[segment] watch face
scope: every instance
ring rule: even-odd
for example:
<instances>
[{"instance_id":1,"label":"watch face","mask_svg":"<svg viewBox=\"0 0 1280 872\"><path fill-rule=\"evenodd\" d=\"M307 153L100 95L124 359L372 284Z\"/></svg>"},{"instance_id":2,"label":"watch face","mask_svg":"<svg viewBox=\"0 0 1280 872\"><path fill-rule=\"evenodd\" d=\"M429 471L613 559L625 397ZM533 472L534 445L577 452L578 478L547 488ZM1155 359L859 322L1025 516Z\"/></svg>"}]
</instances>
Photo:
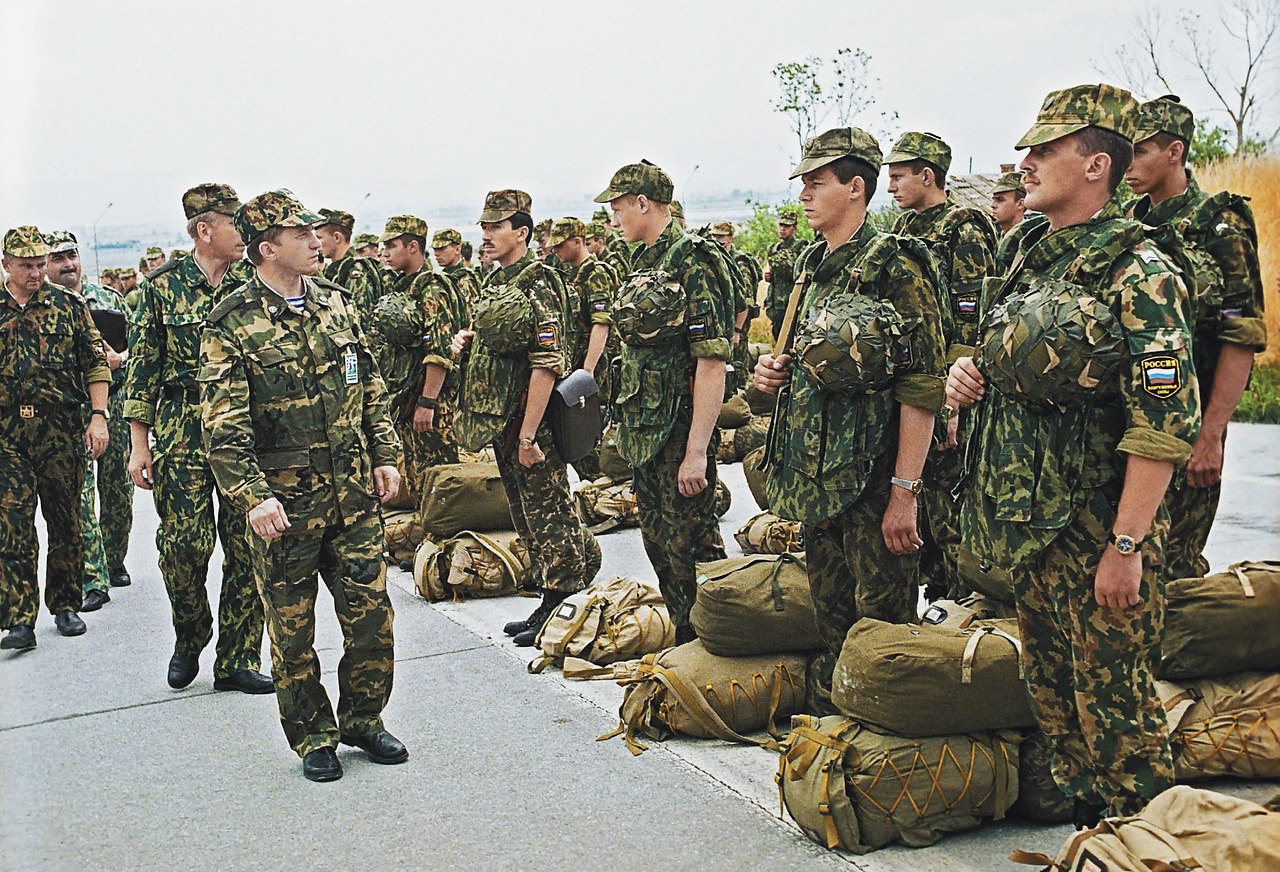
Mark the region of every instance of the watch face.
<instances>
[{"instance_id":1,"label":"watch face","mask_svg":"<svg viewBox=\"0 0 1280 872\"><path fill-rule=\"evenodd\" d=\"M1134 553L1136 546L1135 540L1131 537L1122 535L1116 537L1115 544L1116 550L1123 554L1128 555Z\"/></svg>"}]
</instances>

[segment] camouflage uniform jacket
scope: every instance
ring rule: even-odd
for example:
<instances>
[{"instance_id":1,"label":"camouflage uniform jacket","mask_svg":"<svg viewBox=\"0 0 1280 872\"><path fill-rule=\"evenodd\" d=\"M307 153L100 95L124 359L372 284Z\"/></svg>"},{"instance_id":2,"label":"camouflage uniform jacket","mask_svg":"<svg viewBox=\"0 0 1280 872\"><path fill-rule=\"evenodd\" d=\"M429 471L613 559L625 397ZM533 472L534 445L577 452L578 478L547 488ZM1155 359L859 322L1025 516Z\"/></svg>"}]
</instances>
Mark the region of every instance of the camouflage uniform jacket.
<instances>
[{"instance_id":1,"label":"camouflage uniform jacket","mask_svg":"<svg viewBox=\"0 0 1280 872\"><path fill-rule=\"evenodd\" d=\"M1005 567L1018 566L1049 545L1098 487L1115 488L1117 498L1125 471L1125 453L1181 464L1188 458L1199 428L1200 400L1190 353L1190 331L1185 319L1186 289L1168 258L1146 237L1138 223L1125 220L1123 207L1114 199L1088 222L1049 232L1043 219L1022 236L1013 269L989 295L988 306L1021 294L1040 282L1067 281L1108 308L1123 332L1125 361L1094 387L1091 401L1079 407L1049 408L1018 401L989 382L986 398L978 407L967 463L973 478L961 504L960 523L964 545L978 557ZM981 333L1004 330L985 311ZM1156 384L1150 370L1159 363L1163 383Z\"/></svg>"},{"instance_id":2,"label":"camouflage uniform jacket","mask_svg":"<svg viewBox=\"0 0 1280 872\"><path fill-rule=\"evenodd\" d=\"M1201 385L1202 403L1208 406L1219 354L1223 343L1251 348L1256 353L1265 350L1267 342L1263 291L1254 221L1244 198L1206 196L1188 170L1188 190L1153 207L1145 196L1133 205L1133 215L1149 226L1171 225L1210 256L1221 273L1222 284L1216 288L1196 288L1199 302L1192 346L1195 369Z\"/></svg>"},{"instance_id":3,"label":"camouflage uniform jacket","mask_svg":"<svg viewBox=\"0 0 1280 872\"><path fill-rule=\"evenodd\" d=\"M400 445L387 411L385 389L367 345L356 312L338 285L311 277L304 278L304 311L297 311L255 277L213 308L201 344L199 375L204 441L212 472L221 492L245 513L273 495L281 501L292 525L286 535L359 521L373 510L377 500L372 468L396 465Z\"/></svg>"},{"instance_id":4,"label":"camouflage uniform jacket","mask_svg":"<svg viewBox=\"0 0 1280 872\"><path fill-rule=\"evenodd\" d=\"M452 281L424 264L417 272L405 274L398 273L394 284L387 289L387 293L406 293L419 301L424 317L422 342L420 346L406 347L384 340L378 347L379 368L394 408L406 418L412 417L413 408L406 408L415 391L420 392L425 367L432 364L439 365L449 374L453 368L451 345L454 334L469 323L466 303ZM441 392L441 397L447 405L456 386L456 377L449 376Z\"/></svg>"},{"instance_id":5,"label":"camouflage uniform jacket","mask_svg":"<svg viewBox=\"0 0 1280 872\"><path fill-rule=\"evenodd\" d=\"M0 408L27 405L79 405L88 401L87 384L111 380L100 335L93 324L83 299L73 292L45 281L26 305L20 307L6 287L0 306Z\"/></svg>"},{"instance_id":6,"label":"camouflage uniform jacket","mask_svg":"<svg viewBox=\"0 0 1280 872\"><path fill-rule=\"evenodd\" d=\"M622 240L619 236L613 235L606 242L602 259L609 263L620 276L626 276L631 270L631 264L634 254L632 247Z\"/></svg>"},{"instance_id":7,"label":"camouflage uniform jacket","mask_svg":"<svg viewBox=\"0 0 1280 872\"><path fill-rule=\"evenodd\" d=\"M722 256L713 247L717 244L686 232L673 219L652 245L642 247L635 256L632 270L663 269L683 288L686 297L685 330L677 339L657 346L633 346L623 342L620 382L615 401L620 423L619 449L634 466L652 459L669 439L681 405L690 402L692 377L698 358L731 360L734 323L734 290Z\"/></svg>"},{"instance_id":8,"label":"camouflage uniform jacket","mask_svg":"<svg viewBox=\"0 0 1280 872\"><path fill-rule=\"evenodd\" d=\"M759 286L763 278L763 271L757 259L748 252L736 249L731 253L740 270L746 284L749 319L756 317L759 313Z\"/></svg>"},{"instance_id":9,"label":"camouflage uniform jacket","mask_svg":"<svg viewBox=\"0 0 1280 872\"><path fill-rule=\"evenodd\" d=\"M571 364L574 369L582 367L588 348L592 327L597 324L612 325L612 309L620 278L610 265L589 254L578 266L567 266L565 280L572 312L573 339ZM604 357L605 361L610 358L610 348L615 354L618 346L614 331L610 330L610 336Z\"/></svg>"},{"instance_id":10,"label":"camouflage uniform jacket","mask_svg":"<svg viewBox=\"0 0 1280 872\"><path fill-rule=\"evenodd\" d=\"M907 329L907 351L889 386L869 394L845 395L823 390L801 367L792 365L790 381L779 398L770 437L768 490L773 511L781 516L819 525L843 511L860 496L877 458L897 449L899 403L935 412L942 407L946 365L941 316L936 288L937 270L932 257L921 243L879 232L868 222L845 244L830 252L822 239L806 249L797 262L798 271L807 276L797 314L798 324L813 307L849 290L893 304Z\"/></svg>"},{"instance_id":11,"label":"camouflage uniform jacket","mask_svg":"<svg viewBox=\"0 0 1280 872\"><path fill-rule=\"evenodd\" d=\"M995 273L995 253L999 240L999 232L988 215L980 210L961 206L949 199L919 212L908 211L898 217L892 232L897 235L909 236L923 240L938 259L948 297L943 314L945 338L948 344L948 360L953 361L959 357L972 355L976 346L980 310L979 303L983 279Z\"/></svg>"},{"instance_id":12,"label":"camouflage uniform jacket","mask_svg":"<svg viewBox=\"0 0 1280 872\"><path fill-rule=\"evenodd\" d=\"M451 279L464 299L469 313L479 295L480 287L480 279L477 271L460 260L457 264L443 269L443 273Z\"/></svg>"},{"instance_id":13,"label":"camouflage uniform jacket","mask_svg":"<svg viewBox=\"0 0 1280 872\"><path fill-rule=\"evenodd\" d=\"M349 248L343 256L326 264L323 269L323 274L326 279L344 288L359 317L363 329L369 330L373 322L374 309L378 301L382 284L378 264L370 258L358 256Z\"/></svg>"},{"instance_id":14,"label":"camouflage uniform jacket","mask_svg":"<svg viewBox=\"0 0 1280 872\"><path fill-rule=\"evenodd\" d=\"M239 286L253 277L253 267L246 261L239 260L231 262L218 286L213 288L191 254L167 264L141 285L142 292L137 308L127 369L124 417L154 426L157 405L165 388L195 393L201 334L205 320L214 306Z\"/></svg>"},{"instance_id":15,"label":"camouflage uniform jacket","mask_svg":"<svg viewBox=\"0 0 1280 872\"><path fill-rule=\"evenodd\" d=\"M805 244L798 236L794 236L789 240L780 240L769 248L767 259L771 272L770 287L766 305L766 312L771 318L778 317L786 310L788 299L794 287L794 267L800 253L804 251Z\"/></svg>"},{"instance_id":16,"label":"camouflage uniform jacket","mask_svg":"<svg viewBox=\"0 0 1280 872\"><path fill-rule=\"evenodd\" d=\"M84 279L81 284L81 293L87 305L91 310L96 309L117 312L127 315L122 295L110 288L105 287ZM120 368L112 373L112 384L114 389L124 384L126 373L126 368Z\"/></svg>"}]
</instances>

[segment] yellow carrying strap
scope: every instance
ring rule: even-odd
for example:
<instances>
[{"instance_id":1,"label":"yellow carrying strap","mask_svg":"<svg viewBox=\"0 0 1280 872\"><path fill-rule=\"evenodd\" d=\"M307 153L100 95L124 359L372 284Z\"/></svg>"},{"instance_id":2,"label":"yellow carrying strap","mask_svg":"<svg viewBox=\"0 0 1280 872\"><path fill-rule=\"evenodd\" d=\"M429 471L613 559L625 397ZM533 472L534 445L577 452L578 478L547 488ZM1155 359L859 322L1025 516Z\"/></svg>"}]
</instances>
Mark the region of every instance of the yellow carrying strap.
<instances>
[{"instance_id":1,"label":"yellow carrying strap","mask_svg":"<svg viewBox=\"0 0 1280 872\"><path fill-rule=\"evenodd\" d=\"M1025 678L1021 657L1022 647L1019 639L995 627L983 627L978 629L970 636L962 655L962 667L961 684L967 685L972 683L972 675L973 663L980 640L985 636L990 635L998 636L1010 642L1014 647L1018 655L1018 662L1019 678Z\"/></svg>"},{"instance_id":2,"label":"yellow carrying strap","mask_svg":"<svg viewBox=\"0 0 1280 872\"><path fill-rule=\"evenodd\" d=\"M807 280L807 271L803 271L796 279L789 297L782 324L771 355L775 358L790 350L797 313Z\"/></svg>"},{"instance_id":3,"label":"yellow carrying strap","mask_svg":"<svg viewBox=\"0 0 1280 872\"><path fill-rule=\"evenodd\" d=\"M753 745L778 752L782 752L782 746L774 739L758 740L744 736L731 729L710 706L703 695L686 684L683 678L672 670L654 663L652 667L652 675L678 698L693 719L715 737L727 741Z\"/></svg>"},{"instance_id":4,"label":"yellow carrying strap","mask_svg":"<svg viewBox=\"0 0 1280 872\"><path fill-rule=\"evenodd\" d=\"M1250 564L1238 563L1231 566L1230 569L1235 575L1240 583L1246 598L1252 598L1256 596L1254 589L1245 572L1245 567Z\"/></svg>"}]
</instances>

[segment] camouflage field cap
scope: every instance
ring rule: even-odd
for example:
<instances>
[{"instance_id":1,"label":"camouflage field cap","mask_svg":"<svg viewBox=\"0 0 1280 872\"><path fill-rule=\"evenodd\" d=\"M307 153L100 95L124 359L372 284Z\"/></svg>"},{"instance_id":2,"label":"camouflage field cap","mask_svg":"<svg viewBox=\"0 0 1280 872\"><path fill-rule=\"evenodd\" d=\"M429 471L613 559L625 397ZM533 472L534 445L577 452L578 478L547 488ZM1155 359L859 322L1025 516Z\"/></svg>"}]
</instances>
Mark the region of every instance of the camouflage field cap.
<instances>
[{"instance_id":1,"label":"camouflage field cap","mask_svg":"<svg viewBox=\"0 0 1280 872\"><path fill-rule=\"evenodd\" d=\"M14 257L31 258L46 257L50 252L50 247L44 235L34 226L21 226L8 230L5 234L3 241L3 254Z\"/></svg>"},{"instance_id":2,"label":"camouflage field cap","mask_svg":"<svg viewBox=\"0 0 1280 872\"><path fill-rule=\"evenodd\" d=\"M1129 91L1104 83L1077 86L1050 92L1042 105L1035 123L1014 147L1022 149L1044 144L1091 126L1111 131L1132 142L1136 134L1139 109L1139 103Z\"/></svg>"},{"instance_id":3,"label":"camouflage field cap","mask_svg":"<svg viewBox=\"0 0 1280 872\"><path fill-rule=\"evenodd\" d=\"M777 224L785 226L798 226L798 216L794 210L781 210L777 219Z\"/></svg>"},{"instance_id":4,"label":"camouflage field cap","mask_svg":"<svg viewBox=\"0 0 1280 872\"><path fill-rule=\"evenodd\" d=\"M670 204L670 210L673 217L681 219L685 218L683 206L678 200L673 199Z\"/></svg>"},{"instance_id":5,"label":"camouflage field cap","mask_svg":"<svg viewBox=\"0 0 1280 872\"><path fill-rule=\"evenodd\" d=\"M1169 94L1141 104L1139 114L1134 142L1141 142L1162 132L1172 135L1189 143L1194 137L1195 120L1191 110L1183 104L1178 96Z\"/></svg>"},{"instance_id":6,"label":"camouflage field cap","mask_svg":"<svg viewBox=\"0 0 1280 872\"><path fill-rule=\"evenodd\" d=\"M517 213L532 214L532 199L528 193L514 189L491 191L486 195L482 212L477 223L491 223L503 221Z\"/></svg>"},{"instance_id":7,"label":"camouflage field cap","mask_svg":"<svg viewBox=\"0 0 1280 872\"><path fill-rule=\"evenodd\" d=\"M136 277L138 273L136 269L132 267L117 268L116 274L117 278L125 279Z\"/></svg>"},{"instance_id":8,"label":"camouflage field cap","mask_svg":"<svg viewBox=\"0 0 1280 872\"><path fill-rule=\"evenodd\" d=\"M865 163L878 172L882 163L882 152L878 142L872 135L857 127L842 127L825 131L807 142L803 150L801 160L789 177L793 179L827 165L843 157L850 157Z\"/></svg>"},{"instance_id":9,"label":"camouflage field cap","mask_svg":"<svg viewBox=\"0 0 1280 872\"><path fill-rule=\"evenodd\" d=\"M593 199L597 203L609 203L618 198L629 194L642 195L655 202L664 203L671 203L673 199L674 186L670 177L661 169L647 160L642 160L638 163L625 165L614 174L607 188Z\"/></svg>"},{"instance_id":10,"label":"camouflage field cap","mask_svg":"<svg viewBox=\"0 0 1280 872\"><path fill-rule=\"evenodd\" d=\"M611 222L611 217L608 210L605 208L600 208L595 211L592 216L592 222L598 222L603 225L607 225Z\"/></svg>"},{"instance_id":11,"label":"camouflage field cap","mask_svg":"<svg viewBox=\"0 0 1280 872\"><path fill-rule=\"evenodd\" d=\"M427 222L415 216L409 215L400 215L389 217L385 224L383 232L377 241L381 243L385 243L404 235L411 235L425 238L429 237L429 228Z\"/></svg>"},{"instance_id":12,"label":"camouflage field cap","mask_svg":"<svg viewBox=\"0 0 1280 872\"><path fill-rule=\"evenodd\" d=\"M217 183L206 183L196 186L185 192L182 198L184 213L188 220L210 210L232 216L242 205L234 189L228 185Z\"/></svg>"},{"instance_id":13,"label":"camouflage field cap","mask_svg":"<svg viewBox=\"0 0 1280 872\"><path fill-rule=\"evenodd\" d=\"M440 249L455 244L461 245L462 241L462 236L458 230L451 228L448 228L437 231L434 235L431 242L432 249Z\"/></svg>"},{"instance_id":14,"label":"camouflage field cap","mask_svg":"<svg viewBox=\"0 0 1280 872\"><path fill-rule=\"evenodd\" d=\"M1025 195L1026 191L1023 181L1023 172L1014 171L1003 174L992 190L992 195L1005 192L1017 192Z\"/></svg>"},{"instance_id":15,"label":"camouflage field cap","mask_svg":"<svg viewBox=\"0 0 1280 872\"><path fill-rule=\"evenodd\" d=\"M883 160L884 165L911 161L919 159L935 165L944 173L948 172L952 159L951 148L939 137L934 133L909 131L899 137Z\"/></svg>"},{"instance_id":16,"label":"camouflage field cap","mask_svg":"<svg viewBox=\"0 0 1280 872\"><path fill-rule=\"evenodd\" d=\"M735 232L733 223L728 221L715 222L711 227L711 236L733 236Z\"/></svg>"},{"instance_id":17,"label":"camouflage field cap","mask_svg":"<svg viewBox=\"0 0 1280 872\"><path fill-rule=\"evenodd\" d=\"M165 253L162 247L158 246L150 246L146 249L145 256L147 258L160 257L164 257Z\"/></svg>"},{"instance_id":18,"label":"camouflage field cap","mask_svg":"<svg viewBox=\"0 0 1280 872\"><path fill-rule=\"evenodd\" d=\"M353 238L352 245L357 248L362 248L371 245L377 245L379 242L378 235L370 232L366 232L357 235Z\"/></svg>"},{"instance_id":19,"label":"camouflage field cap","mask_svg":"<svg viewBox=\"0 0 1280 872\"><path fill-rule=\"evenodd\" d=\"M322 225L334 225L344 229L348 234L353 231L355 220L353 215L347 212L340 210L321 208L319 212L323 219L320 223Z\"/></svg>"},{"instance_id":20,"label":"camouflage field cap","mask_svg":"<svg viewBox=\"0 0 1280 872\"><path fill-rule=\"evenodd\" d=\"M78 241L74 234L69 231L54 231L46 235L46 241L50 248L50 253L54 253L70 251L78 249Z\"/></svg>"},{"instance_id":21,"label":"camouflage field cap","mask_svg":"<svg viewBox=\"0 0 1280 872\"><path fill-rule=\"evenodd\" d=\"M548 244L553 247L575 237L585 237L587 232L585 224L580 220L574 217L566 217L555 221L550 230Z\"/></svg>"},{"instance_id":22,"label":"camouflage field cap","mask_svg":"<svg viewBox=\"0 0 1280 872\"><path fill-rule=\"evenodd\" d=\"M100 275L103 279L115 279L118 275L118 270L115 268L105 268L101 270Z\"/></svg>"},{"instance_id":23,"label":"camouflage field cap","mask_svg":"<svg viewBox=\"0 0 1280 872\"><path fill-rule=\"evenodd\" d=\"M177 260L188 255L190 253L187 249L175 248L170 252L169 257L170 260Z\"/></svg>"},{"instance_id":24,"label":"camouflage field cap","mask_svg":"<svg viewBox=\"0 0 1280 872\"><path fill-rule=\"evenodd\" d=\"M278 189L255 196L238 208L234 215L235 224L246 244L274 226L289 227L314 226L324 221L322 216L305 208L288 189Z\"/></svg>"},{"instance_id":25,"label":"camouflage field cap","mask_svg":"<svg viewBox=\"0 0 1280 872\"><path fill-rule=\"evenodd\" d=\"M605 224L597 220L593 220L587 227L584 235L584 239L593 239L604 238L606 233Z\"/></svg>"}]
</instances>

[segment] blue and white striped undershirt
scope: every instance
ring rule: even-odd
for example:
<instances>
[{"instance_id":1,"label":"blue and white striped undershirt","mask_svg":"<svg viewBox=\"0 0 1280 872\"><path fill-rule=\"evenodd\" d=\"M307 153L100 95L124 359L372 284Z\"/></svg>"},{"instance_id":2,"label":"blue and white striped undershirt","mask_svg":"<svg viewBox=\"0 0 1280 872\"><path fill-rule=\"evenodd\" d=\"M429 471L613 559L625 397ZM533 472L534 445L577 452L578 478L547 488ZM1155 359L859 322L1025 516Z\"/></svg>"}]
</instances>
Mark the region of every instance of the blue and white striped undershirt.
<instances>
[{"instance_id":1,"label":"blue and white striped undershirt","mask_svg":"<svg viewBox=\"0 0 1280 872\"><path fill-rule=\"evenodd\" d=\"M299 294L301 295L286 297L284 298L287 303L298 312L303 312L305 301L305 294Z\"/></svg>"}]
</instances>

